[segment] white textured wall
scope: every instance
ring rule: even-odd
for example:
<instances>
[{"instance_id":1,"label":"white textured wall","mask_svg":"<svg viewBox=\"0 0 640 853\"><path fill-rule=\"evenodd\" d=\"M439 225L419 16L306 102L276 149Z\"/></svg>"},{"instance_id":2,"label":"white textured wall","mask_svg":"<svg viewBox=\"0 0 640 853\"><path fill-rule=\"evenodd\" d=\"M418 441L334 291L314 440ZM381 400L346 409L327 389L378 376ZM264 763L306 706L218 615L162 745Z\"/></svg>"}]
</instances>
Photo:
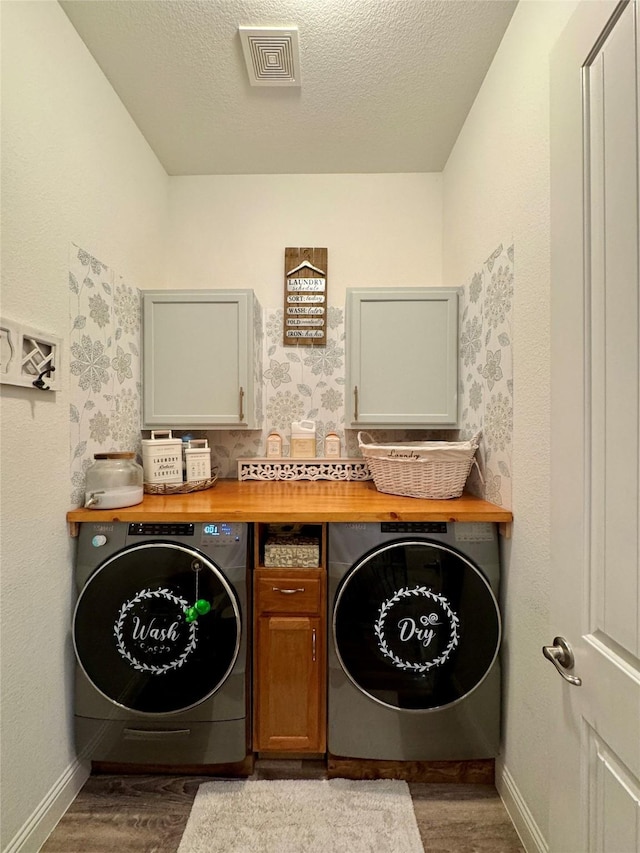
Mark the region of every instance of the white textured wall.
<instances>
[{"instance_id":1,"label":"white textured wall","mask_svg":"<svg viewBox=\"0 0 640 853\"><path fill-rule=\"evenodd\" d=\"M69 505L69 390L68 375L69 247L71 240L96 254L141 288L156 286L162 279L167 177L56 2L2 2L2 315L64 338L62 390L52 395L3 385L2 390L2 588L1 605L2 691L1 770L3 851L19 831L28 831L36 807L65 779L73 765L71 679L73 668L70 628L72 600L72 543L67 534L65 515Z\"/></svg>"},{"instance_id":2,"label":"white textured wall","mask_svg":"<svg viewBox=\"0 0 640 853\"><path fill-rule=\"evenodd\" d=\"M463 285L499 242L512 241L515 247L514 346L513 537L505 550L503 568L505 707L503 763L543 836L547 837L549 785L547 746L550 726L548 692L553 674L541 654L541 645L550 641L548 611L552 580L549 575L550 553L550 291L549 268L550 239L549 138L549 52L576 5L572 2L523 0L518 7L444 171L444 284Z\"/></svg>"},{"instance_id":3,"label":"white textured wall","mask_svg":"<svg viewBox=\"0 0 640 853\"><path fill-rule=\"evenodd\" d=\"M442 273L442 174L423 174L253 175L170 177L170 232L166 286L179 288L232 287L253 287L264 308L283 306L284 256L285 247L328 247L328 304L344 307L345 288L359 286L440 286Z\"/></svg>"}]
</instances>

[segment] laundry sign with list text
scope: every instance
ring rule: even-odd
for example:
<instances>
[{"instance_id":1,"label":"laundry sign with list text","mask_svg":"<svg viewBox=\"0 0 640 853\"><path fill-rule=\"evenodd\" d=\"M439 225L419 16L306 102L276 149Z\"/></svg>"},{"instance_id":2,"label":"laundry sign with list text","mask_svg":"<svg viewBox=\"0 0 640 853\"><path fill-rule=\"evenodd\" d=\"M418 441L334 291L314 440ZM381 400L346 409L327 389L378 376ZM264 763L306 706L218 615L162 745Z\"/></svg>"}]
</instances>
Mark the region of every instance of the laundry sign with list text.
<instances>
[{"instance_id":1,"label":"laundry sign with list text","mask_svg":"<svg viewBox=\"0 0 640 853\"><path fill-rule=\"evenodd\" d=\"M284 346L326 346L327 297L327 248L285 248L285 269L283 341Z\"/></svg>"}]
</instances>

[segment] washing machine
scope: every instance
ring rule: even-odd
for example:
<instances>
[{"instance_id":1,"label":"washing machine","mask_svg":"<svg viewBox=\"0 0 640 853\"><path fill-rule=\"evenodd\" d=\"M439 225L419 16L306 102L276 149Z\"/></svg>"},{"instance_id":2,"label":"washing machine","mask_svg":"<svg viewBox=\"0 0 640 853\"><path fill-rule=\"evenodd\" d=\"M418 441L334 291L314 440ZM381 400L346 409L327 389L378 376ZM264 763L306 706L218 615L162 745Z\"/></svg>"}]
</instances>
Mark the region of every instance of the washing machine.
<instances>
[{"instance_id":1,"label":"washing machine","mask_svg":"<svg viewBox=\"0 0 640 853\"><path fill-rule=\"evenodd\" d=\"M77 599L72 631L77 663L75 679L75 731L78 754L94 761L153 765L205 765L243 761L248 753L249 668L247 654L249 525L214 521L192 523L115 523L89 522L80 524L76 564Z\"/></svg>"},{"instance_id":2,"label":"washing machine","mask_svg":"<svg viewBox=\"0 0 640 853\"><path fill-rule=\"evenodd\" d=\"M498 525L487 523L420 522L385 522L377 523L330 523L328 541L329 597L328 751L332 756L386 760L453 760L494 758L498 752L500 731L500 664L501 618L498 600L499 576Z\"/></svg>"}]
</instances>

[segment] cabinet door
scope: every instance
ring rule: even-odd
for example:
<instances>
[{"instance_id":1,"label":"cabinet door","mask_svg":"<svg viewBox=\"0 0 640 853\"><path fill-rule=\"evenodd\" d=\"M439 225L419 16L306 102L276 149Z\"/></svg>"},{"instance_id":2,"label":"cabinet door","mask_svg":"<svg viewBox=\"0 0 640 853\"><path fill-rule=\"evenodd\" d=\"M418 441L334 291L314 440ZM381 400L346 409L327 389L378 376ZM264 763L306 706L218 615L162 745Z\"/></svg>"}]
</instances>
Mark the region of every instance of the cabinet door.
<instances>
[{"instance_id":1,"label":"cabinet door","mask_svg":"<svg viewBox=\"0 0 640 853\"><path fill-rule=\"evenodd\" d=\"M324 753L325 746L323 686L324 682L324 658L321 647L321 621L319 617L273 615L259 617L257 621L256 654L257 678L255 750Z\"/></svg>"},{"instance_id":2,"label":"cabinet door","mask_svg":"<svg viewBox=\"0 0 640 853\"><path fill-rule=\"evenodd\" d=\"M226 291L148 291L143 293L144 345L143 359L144 427L254 428L254 314L254 295L250 290Z\"/></svg>"},{"instance_id":3,"label":"cabinet door","mask_svg":"<svg viewBox=\"0 0 640 853\"><path fill-rule=\"evenodd\" d=\"M456 289L367 289L347 289L346 315L347 325L347 381L346 420L354 426L417 428L457 426L458 416L457 382L458 378L458 298Z\"/></svg>"}]
</instances>

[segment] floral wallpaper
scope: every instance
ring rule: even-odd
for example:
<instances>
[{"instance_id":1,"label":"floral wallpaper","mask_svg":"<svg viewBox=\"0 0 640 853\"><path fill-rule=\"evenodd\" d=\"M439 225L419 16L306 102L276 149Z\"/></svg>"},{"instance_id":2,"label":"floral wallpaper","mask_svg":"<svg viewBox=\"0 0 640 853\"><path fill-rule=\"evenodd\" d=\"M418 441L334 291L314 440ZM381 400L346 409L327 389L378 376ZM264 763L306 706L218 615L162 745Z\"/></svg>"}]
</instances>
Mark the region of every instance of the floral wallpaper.
<instances>
[{"instance_id":1,"label":"floral wallpaper","mask_svg":"<svg viewBox=\"0 0 640 853\"><path fill-rule=\"evenodd\" d=\"M481 429L483 437L476 457L482 473L482 481L474 468L467 487L493 503L507 507L511 506L513 406L512 310L514 293L514 245L505 250L501 243L462 289L459 332L460 352L459 392L461 404L460 439L468 439Z\"/></svg>"},{"instance_id":2,"label":"floral wallpaper","mask_svg":"<svg viewBox=\"0 0 640 853\"><path fill-rule=\"evenodd\" d=\"M86 470L92 464L94 452L133 451L140 454L141 396L140 365L141 330L141 293L105 264L73 243L70 253L69 283L70 313L70 406L71 502L74 507L82 505L84 500Z\"/></svg>"},{"instance_id":3,"label":"floral wallpaper","mask_svg":"<svg viewBox=\"0 0 640 853\"><path fill-rule=\"evenodd\" d=\"M267 328L264 378L267 434L274 429L282 433L285 456L289 453L291 421L312 420L316 423L317 456L324 456L324 440L327 433L336 431L341 437L341 446L344 446L344 418L345 350L344 310L336 307L329 307L327 314L327 339L325 347L286 347L282 346L283 326L283 309L270 311Z\"/></svg>"}]
</instances>

